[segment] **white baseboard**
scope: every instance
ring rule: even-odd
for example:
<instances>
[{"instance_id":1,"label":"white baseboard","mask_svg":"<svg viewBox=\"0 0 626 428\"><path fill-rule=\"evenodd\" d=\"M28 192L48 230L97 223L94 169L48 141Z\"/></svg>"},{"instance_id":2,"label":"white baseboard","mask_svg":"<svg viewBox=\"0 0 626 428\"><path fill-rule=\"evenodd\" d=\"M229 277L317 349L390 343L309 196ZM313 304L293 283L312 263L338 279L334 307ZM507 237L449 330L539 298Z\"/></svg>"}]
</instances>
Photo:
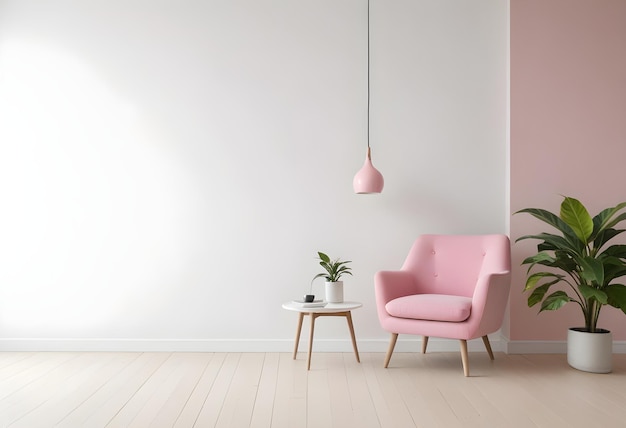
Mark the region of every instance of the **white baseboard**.
<instances>
[{"instance_id":1,"label":"white baseboard","mask_svg":"<svg viewBox=\"0 0 626 428\"><path fill-rule=\"evenodd\" d=\"M293 339L218 339L213 340L205 339L96 339L0 339L0 352L293 352ZM566 353L566 341L509 341L495 334L490 340L493 351L511 354L537 354ZM315 338L312 350L319 352L352 352L352 345L350 339L319 339ZM386 352L390 340L385 339L357 339L357 344L360 352ZM395 352L421 352L421 337L400 335L395 348ZM430 338L428 346L429 352L459 352L459 344L457 340ZM473 352L486 352L481 339L468 341L468 351ZM619 354L626 354L626 341L614 341L613 352ZM299 346L299 352L305 352L308 346L307 338L302 337Z\"/></svg>"},{"instance_id":2,"label":"white baseboard","mask_svg":"<svg viewBox=\"0 0 626 428\"><path fill-rule=\"evenodd\" d=\"M293 341L283 340L259 340L255 339L243 340L159 339L0 339L0 352L145 352L285 352L289 350L293 351Z\"/></svg>"},{"instance_id":3,"label":"white baseboard","mask_svg":"<svg viewBox=\"0 0 626 428\"><path fill-rule=\"evenodd\" d=\"M0 352L293 352L294 344L292 339L251 339L247 340L233 339L210 340L206 339L191 340L171 339L21 339L0 339ZM314 339L313 350L319 352L352 352L352 344L350 339ZM388 347L389 339L357 339L357 345L360 352L386 352ZM428 350L432 352L459 352L459 342L454 340L431 338L428 345ZM396 343L395 352L421 352L421 338L401 335ZM481 339L468 341L468 351L473 352L485 352L484 346ZM503 352L506 344L498 338L491 338L492 349L496 352ZM307 351L308 338L302 337L299 346L299 351Z\"/></svg>"}]
</instances>

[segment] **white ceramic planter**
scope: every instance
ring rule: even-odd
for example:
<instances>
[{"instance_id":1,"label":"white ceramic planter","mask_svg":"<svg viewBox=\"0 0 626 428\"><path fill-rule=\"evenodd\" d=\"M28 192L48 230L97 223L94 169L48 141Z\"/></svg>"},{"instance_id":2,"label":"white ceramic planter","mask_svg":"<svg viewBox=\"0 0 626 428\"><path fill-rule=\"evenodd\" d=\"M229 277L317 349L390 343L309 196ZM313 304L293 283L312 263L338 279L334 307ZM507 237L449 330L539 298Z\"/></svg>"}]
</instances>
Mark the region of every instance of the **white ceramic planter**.
<instances>
[{"instance_id":1,"label":"white ceramic planter","mask_svg":"<svg viewBox=\"0 0 626 428\"><path fill-rule=\"evenodd\" d=\"M343 303L343 281L339 281L335 282L325 282L325 295L326 299L325 300L329 303Z\"/></svg>"},{"instance_id":2,"label":"white ceramic planter","mask_svg":"<svg viewBox=\"0 0 626 428\"><path fill-rule=\"evenodd\" d=\"M612 335L610 331L602 329L598 332L594 333L585 332L580 328L571 328L568 330L567 349L567 359L570 366L578 370L595 373L609 373L612 369Z\"/></svg>"}]
</instances>

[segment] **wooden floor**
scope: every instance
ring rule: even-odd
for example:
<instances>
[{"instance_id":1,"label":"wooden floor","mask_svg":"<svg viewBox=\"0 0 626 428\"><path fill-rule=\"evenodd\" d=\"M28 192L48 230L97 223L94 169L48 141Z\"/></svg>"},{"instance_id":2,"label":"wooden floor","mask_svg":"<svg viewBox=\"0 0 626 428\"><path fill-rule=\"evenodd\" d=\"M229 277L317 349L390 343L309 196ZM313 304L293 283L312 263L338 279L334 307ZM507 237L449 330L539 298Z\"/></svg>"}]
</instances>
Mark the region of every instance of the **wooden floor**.
<instances>
[{"instance_id":1,"label":"wooden floor","mask_svg":"<svg viewBox=\"0 0 626 428\"><path fill-rule=\"evenodd\" d=\"M507 355L498 353L492 363L484 353L470 353L471 378L463 377L459 353L394 354L388 369L382 369L384 354L362 352L360 365L352 353L314 353L310 372L306 370L306 355L302 352L295 361L285 353L0 353L0 427L44 427L286 427L393 427L626 427L626 354L614 355L614 373L606 375L584 373L567 367L565 355Z\"/></svg>"}]
</instances>

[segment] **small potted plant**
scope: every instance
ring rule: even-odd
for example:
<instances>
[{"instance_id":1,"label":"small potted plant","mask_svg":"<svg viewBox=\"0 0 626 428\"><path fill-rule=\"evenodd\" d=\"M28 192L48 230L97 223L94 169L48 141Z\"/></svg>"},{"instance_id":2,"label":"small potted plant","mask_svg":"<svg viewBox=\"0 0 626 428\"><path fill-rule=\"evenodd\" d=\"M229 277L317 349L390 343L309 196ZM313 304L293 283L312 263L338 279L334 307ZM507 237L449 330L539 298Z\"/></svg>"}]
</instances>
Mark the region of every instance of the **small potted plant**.
<instances>
[{"instance_id":1,"label":"small potted plant","mask_svg":"<svg viewBox=\"0 0 626 428\"><path fill-rule=\"evenodd\" d=\"M320 277L326 278L325 289L326 302L331 303L343 303L343 282L340 278L345 274L352 275L350 267L345 266L352 261L342 261L338 258L333 260L327 255L321 252L318 252L319 265L324 268L325 272L319 273L315 275L312 281Z\"/></svg>"},{"instance_id":2,"label":"small potted plant","mask_svg":"<svg viewBox=\"0 0 626 428\"><path fill-rule=\"evenodd\" d=\"M527 213L555 228L558 234L544 232L536 235L523 236L515 240L536 239L542 241L537 245L538 253L525 259L521 264L529 265L524 291L529 292L528 307L541 304L539 311L556 310L571 302L579 306L584 317L584 327L570 328L568 332L567 358L570 365L578 370L601 373L611 372L612 338L610 331L596 327L602 306L608 305L618 308L626 313L626 286L614 282L618 278L626 275L626 245L608 245L613 238L626 230L614 228L626 218L626 212L621 212L626 206L626 202L603 210L592 218L583 204L575 198L564 197L558 216L544 209L532 208L523 209L516 213ZM538 266L542 266L541 272L533 269Z\"/></svg>"}]
</instances>

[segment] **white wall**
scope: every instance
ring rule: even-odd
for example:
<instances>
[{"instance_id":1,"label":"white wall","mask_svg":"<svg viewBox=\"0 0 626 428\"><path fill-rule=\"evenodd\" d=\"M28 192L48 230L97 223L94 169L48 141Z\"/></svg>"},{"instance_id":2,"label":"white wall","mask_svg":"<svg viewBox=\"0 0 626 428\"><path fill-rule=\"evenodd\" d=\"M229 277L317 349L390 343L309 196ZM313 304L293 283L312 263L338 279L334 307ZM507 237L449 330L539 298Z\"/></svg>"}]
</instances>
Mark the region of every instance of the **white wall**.
<instances>
[{"instance_id":1,"label":"white wall","mask_svg":"<svg viewBox=\"0 0 626 428\"><path fill-rule=\"evenodd\" d=\"M371 141L374 164L383 174L387 183L381 196L353 195L352 177L362 164L366 147L367 29L365 0L116 1L44 0L7 0L0 2L0 332L5 349L115 348L135 349L148 342L157 348L221 350L290 350L296 316L281 309L280 303L303 295L317 269L315 257L318 250L353 261L354 276L346 278L346 298L365 303L354 315L356 334L363 347L386 347L387 334L379 328L374 306L373 277L376 270L398 268L415 236L421 233L505 233L507 3L495 0L393 1L371 0ZM315 331L320 344L334 350L347 345L344 321L324 318ZM313 291L322 294L321 279Z\"/></svg>"}]
</instances>

